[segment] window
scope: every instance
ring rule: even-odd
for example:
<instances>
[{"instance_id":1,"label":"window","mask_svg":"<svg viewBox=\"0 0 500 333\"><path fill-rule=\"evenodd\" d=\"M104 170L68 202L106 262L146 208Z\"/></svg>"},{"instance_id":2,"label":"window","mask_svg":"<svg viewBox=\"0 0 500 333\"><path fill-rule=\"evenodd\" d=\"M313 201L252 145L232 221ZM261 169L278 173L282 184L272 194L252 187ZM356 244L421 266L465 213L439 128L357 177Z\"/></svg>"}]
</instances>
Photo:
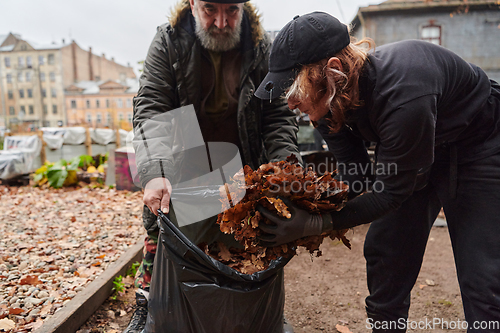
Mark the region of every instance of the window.
<instances>
[{"instance_id":1,"label":"window","mask_svg":"<svg viewBox=\"0 0 500 333\"><path fill-rule=\"evenodd\" d=\"M23 76L22 72L19 72L18 75L18 82L23 82Z\"/></svg>"},{"instance_id":2,"label":"window","mask_svg":"<svg viewBox=\"0 0 500 333\"><path fill-rule=\"evenodd\" d=\"M118 108L122 108L123 107L123 103L122 99L117 99L117 106Z\"/></svg>"},{"instance_id":3,"label":"window","mask_svg":"<svg viewBox=\"0 0 500 333\"><path fill-rule=\"evenodd\" d=\"M32 115L34 114L34 109L33 105L29 105L29 114Z\"/></svg>"},{"instance_id":4,"label":"window","mask_svg":"<svg viewBox=\"0 0 500 333\"><path fill-rule=\"evenodd\" d=\"M54 65L55 63L55 59L54 54L49 54L48 57L48 64L50 65Z\"/></svg>"},{"instance_id":5,"label":"window","mask_svg":"<svg viewBox=\"0 0 500 333\"><path fill-rule=\"evenodd\" d=\"M22 57L18 57L18 67L22 68L23 66L24 68L24 58Z\"/></svg>"},{"instance_id":6,"label":"window","mask_svg":"<svg viewBox=\"0 0 500 333\"><path fill-rule=\"evenodd\" d=\"M57 97L56 89L54 88L52 88L51 91L51 97L55 98L56 97Z\"/></svg>"},{"instance_id":7,"label":"window","mask_svg":"<svg viewBox=\"0 0 500 333\"><path fill-rule=\"evenodd\" d=\"M27 89L27 97L29 98L33 98L33 90L31 89Z\"/></svg>"},{"instance_id":8,"label":"window","mask_svg":"<svg viewBox=\"0 0 500 333\"><path fill-rule=\"evenodd\" d=\"M10 57L6 57L4 58L5 66L5 67L10 68L11 66L11 64Z\"/></svg>"},{"instance_id":9,"label":"window","mask_svg":"<svg viewBox=\"0 0 500 333\"><path fill-rule=\"evenodd\" d=\"M46 78L46 76L44 72L41 72L40 75L40 80L41 82L45 82Z\"/></svg>"},{"instance_id":10,"label":"window","mask_svg":"<svg viewBox=\"0 0 500 333\"><path fill-rule=\"evenodd\" d=\"M100 100L96 100L96 108L100 108Z\"/></svg>"},{"instance_id":11,"label":"window","mask_svg":"<svg viewBox=\"0 0 500 333\"><path fill-rule=\"evenodd\" d=\"M10 106L9 109L9 115L15 115L15 108L12 106Z\"/></svg>"},{"instance_id":12,"label":"window","mask_svg":"<svg viewBox=\"0 0 500 333\"><path fill-rule=\"evenodd\" d=\"M96 118L97 116L96 120L97 124L101 124L102 120L102 115L99 113L97 113Z\"/></svg>"},{"instance_id":13,"label":"window","mask_svg":"<svg viewBox=\"0 0 500 333\"><path fill-rule=\"evenodd\" d=\"M20 98L24 98L24 89L20 89L19 92L19 96Z\"/></svg>"},{"instance_id":14,"label":"window","mask_svg":"<svg viewBox=\"0 0 500 333\"><path fill-rule=\"evenodd\" d=\"M423 40L439 45L441 45L441 26L430 24L432 25L423 26L421 30L421 38L419 39Z\"/></svg>"},{"instance_id":15,"label":"window","mask_svg":"<svg viewBox=\"0 0 500 333\"><path fill-rule=\"evenodd\" d=\"M13 91L12 90L8 90L8 99L13 99Z\"/></svg>"},{"instance_id":16,"label":"window","mask_svg":"<svg viewBox=\"0 0 500 333\"><path fill-rule=\"evenodd\" d=\"M26 61L27 66L28 68L32 68L32 58L31 56L27 56Z\"/></svg>"},{"instance_id":17,"label":"window","mask_svg":"<svg viewBox=\"0 0 500 333\"><path fill-rule=\"evenodd\" d=\"M119 113L119 120L120 122L123 121L124 117L123 118L123 113Z\"/></svg>"},{"instance_id":18,"label":"window","mask_svg":"<svg viewBox=\"0 0 500 333\"><path fill-rule=\"evenodd\" d=\"M7 83L12 83L12 74L8 73L10 74L6 74L6 77Z\"/></svg>"},{"instance_id":19,"label":"window","mask_svg":"<svg viewBox=\"0 0 500 333\"><path fill-rule=\"evenodd\" d=\"M86 119L87 123L91 124L92 122L92 115L89 113L86 114Z\"/></svg>"},{"instance_id":20,"label":"window","mask_svg":"<svg viewBox=\"0 0 500 333\"><path fill-rule=\"evenodd\" d=\"M131 99L127 99L126 102L127 109L128 108L132 107Z\"/></svg>"},{"instance_id":21,"label":"window","mask_svg":"<svg viewBox=\"0 0 500 333\"><path fill-rule=\"evenodd\" d=\"M128 113L127 115L128 119L128 122L131 123L132 123L132 113Z\"/></svg>"},{"instance_id":22,"label":"window","mask_svg":"<svg viewBox=\"0 0 500 333\"><path fill-rule=\"evenodd\" d=\"M106 108L109 108L110 107L110 103L109 99L106 99Z\"/></svg>"},{"instance_id":23,"label":"window","mask_svg":"<svg viewBox=\"0 0 500 333\"><path fill-rule=\"evenodd\" d=\"M47 97L46 89L42 89L41 92L42 92L42 96L43 98Z\"/></svg>"},{"instance_id":24,"label":"window","mask_svg":"<svg viewBox=\"0 0 500 333\"><path fill-rule=\"evenodd\" d=\"M108 126L112 124L111 112L110 114L109 111L106 115L106 123Z\"/></svg>"},{"instance_id":25,"label":"window","mask_svg":"<svg viewBox=\"0 0 500 333\"><path fill-rule=\"evenodd\" d=\"M32 80L32 73L30 72L26 72L26 82L31 82Z\"/></svg>"},{"instance_id":26,"label":"window","mask_svg":"<svg viewBox=\"0 0 500 333\"><path fill-rule=\"evenodd\" d=\"M39 55L38 58L39 65L44 65L44 59L43 55Z\"/></svg>"},{"instance_id":27,"label":"window","mask_svg":"<svg viewBox=\"0 0 500 333\"><path fill-rule=\"evenodd\" d=\"M53 114L57 114L57 105L53 105L52 108L52 112Z\"/></svg>"},{"instance_id":28,"label":"window","mask_svg":"<svg viewBox=\"0 0 500 333\"><path fill-rule=\"evenodd\" d=\"M46 115L48 114L48 110L47 105L43 105L43 114Z\"/></svg>"},{"instance_id":29,"label":"window","mask_svg":"<svg viewBox=\"0 0 500 333\"><path fill-rule=\"evenodd\" d=\"M49 74L50 80L51 82L55 82L55 74L54 72L50 72Z\"/></svg>"},{"instance_id":30,"label":"window","mask_svg":"<svg viewBox=\"0 0 500 333\"><path fill-rule=\"evenodd\" d=\"M46 120L44 120L43 123L43 127L50 127L50 121Z\"/></svg>"},{"instance_id":31,"label":"window","mask_svg":"<svg viewBox=\"0 0 500 333\"><path fill-rule=\"evenodd\" d=\"M20 117L24 117L26 114L25 106L23 105L24 106L20 106L20 110L19 115Z\"/></svg>"},{"instance_id":32,"label":"window","mask_svg":"<svg viewBox=\"0 0 500 333\"><path fill-rule=\"evenodd\" d=\"M89 108L87 109L91 108L91 105L90 100L86 100L86 108Z\"/></svg>"},{"instance_id":33,"label":"window","mask_svg":"<svg viewBox=\"0 0 500 333\"><path fill-rule=\"evenodd\" d=\"M72 109L76 109L76 100L71 100L71 107Z\"/></svg>"}]
</instances>

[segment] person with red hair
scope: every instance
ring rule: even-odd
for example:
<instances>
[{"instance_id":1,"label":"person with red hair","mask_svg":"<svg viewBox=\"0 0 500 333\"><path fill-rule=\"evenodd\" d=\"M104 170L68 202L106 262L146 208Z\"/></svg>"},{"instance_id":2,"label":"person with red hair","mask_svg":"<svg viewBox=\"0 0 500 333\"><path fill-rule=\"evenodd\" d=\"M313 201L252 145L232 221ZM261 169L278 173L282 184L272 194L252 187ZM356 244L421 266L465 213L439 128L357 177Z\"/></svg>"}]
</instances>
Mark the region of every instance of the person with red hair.
<instances>
[{"instance_id":1,"label":"person with red hair","mask_svg":"<svg viewBox=\"0 0 500 333\"><path fill-rule=\"evenodd\" d=\"M321 215L310 214L292 206L292 218L282 219L267 211L261 210L274 225L260 227L267 235L261 237L268 245L279 245L309 235L316 235L328 230L349 228L371 222L366 238L364 251L370 295L366 298L367 326L375 332L406 332L410 293L417 279L431 227L442 207L446 216L453 249L465 316L471 333L485 328L484 323L500 323L500 85L488 77L482 69L467 62L451 51L428 42L413 40L397 42L373 48L372 40L352 41L347 27L328 13L316 12L296 17L283 28L275 39L270 56L270 71L255 93L258 98L269 100L286 95L290 109L299 109L313 121L338 161L338 177L350 186L350 199L341 210ZM376 161L371 165L365 142L376 142ZM487 325L489 333L500 330Z\"/></svg>"}]
</instances>

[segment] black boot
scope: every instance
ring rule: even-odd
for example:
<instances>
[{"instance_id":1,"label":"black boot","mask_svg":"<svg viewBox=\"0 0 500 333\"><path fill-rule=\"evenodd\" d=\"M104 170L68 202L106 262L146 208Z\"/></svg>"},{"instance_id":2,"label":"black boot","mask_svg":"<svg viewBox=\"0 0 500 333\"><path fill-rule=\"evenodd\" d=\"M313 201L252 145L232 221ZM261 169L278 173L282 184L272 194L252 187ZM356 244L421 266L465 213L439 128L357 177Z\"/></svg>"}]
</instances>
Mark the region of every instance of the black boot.
<instances>
[{"instance_id":1,"label":"black boot","mask_svg":"<svg viewBox=\"0 0 500 333\"><path fill-rule=\"evenodd\" d=\"M136 291L136 308L131 318L127 328L122 333L143 333L146 323L148 312L148 301L146 297L142 294Z\"/></svg>"}]
</instances>

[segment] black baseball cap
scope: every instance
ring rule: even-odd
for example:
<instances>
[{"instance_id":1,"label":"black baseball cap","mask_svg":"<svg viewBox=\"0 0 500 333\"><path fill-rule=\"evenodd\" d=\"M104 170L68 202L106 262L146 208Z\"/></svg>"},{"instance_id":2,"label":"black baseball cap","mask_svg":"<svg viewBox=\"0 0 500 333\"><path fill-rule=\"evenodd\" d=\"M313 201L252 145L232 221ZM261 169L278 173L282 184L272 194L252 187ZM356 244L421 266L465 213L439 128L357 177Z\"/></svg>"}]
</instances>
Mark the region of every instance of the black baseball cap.
<instances>
[{"instance_id":1,"label":"black baseball cap","mask_svg":"<svg viewBox=\"0 0 500 333\"><path fill-rule=\"evenodd\" d=\"M350 39L348 27L337 19L329 14L322 12L315 12L300 16L296 16L293 20L286 24L276 37L271 48L269 63L269 72L264 79L254 94L261 99L272 99L281 96L288 87L292 84L303 65L314 63L323 59L333 56L350 44Z\"/></svg>"}]
</instances>

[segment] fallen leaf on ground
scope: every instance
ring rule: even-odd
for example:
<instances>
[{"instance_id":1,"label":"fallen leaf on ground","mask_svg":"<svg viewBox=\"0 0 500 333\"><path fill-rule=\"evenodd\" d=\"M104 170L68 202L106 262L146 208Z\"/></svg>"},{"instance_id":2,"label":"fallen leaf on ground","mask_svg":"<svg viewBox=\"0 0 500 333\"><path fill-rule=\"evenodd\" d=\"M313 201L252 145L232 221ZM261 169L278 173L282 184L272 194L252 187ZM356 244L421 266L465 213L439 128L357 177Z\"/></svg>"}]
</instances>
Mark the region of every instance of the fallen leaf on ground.
<instances>
[{"instance_id":1,"label":"fallen leaf on ground","mask_svg":"<svg viewBox=\"0 0 500 333\"><path fill-rule=\"evenodd\" d=\"M5 318L0 320L0 329L6 331L7 331L11 329L15 328L15 322L9 319Z\"/></svg>"},{"instance_id":2,"label":"fallen leaf on ground","mask_svg":"<svg viewBox=\"0 0 500 333\"><path fill-rule=\"evenodd\" d=\"M20 308L9 308L9 315L18 315L24 312L24 310Z\"/></svg>"},{"instance_id":3,"label":"fallen leaf on ground","mask_svg":"<svg viewBox=\"0 0 500 333\"><path fill-rule=\"evenodd\" d=\"M347 326L343 326L339 324L338 325L337 323L336 328L339 333L352 333L352 331L350 331L350 330Z\"/></svg>"},{"instance_id":4,"label":"fallen leaf on ground","mask_svg":"<svg viewBox=\"0 0 500 333\"><path fill-rule=\"evenodd\" d=\"M49 313L52 306L52 304L46 304L48 305L44 305L40 311L40 315L42 316L47 314Z\"/></svg>"},{"instance_id":5,"label":"fallen leaf on ground","mask_svg":"<svg viewBox=\"0 0 500 333\"><path fill-rule=\"evenodd\" d=\"M20 279L19 284L22 285L27 285L27 284L31 285L35 285L43 283L39 280L38 276L33 275L29 275L25 277Z\"/></svg>"}]
</instances>

